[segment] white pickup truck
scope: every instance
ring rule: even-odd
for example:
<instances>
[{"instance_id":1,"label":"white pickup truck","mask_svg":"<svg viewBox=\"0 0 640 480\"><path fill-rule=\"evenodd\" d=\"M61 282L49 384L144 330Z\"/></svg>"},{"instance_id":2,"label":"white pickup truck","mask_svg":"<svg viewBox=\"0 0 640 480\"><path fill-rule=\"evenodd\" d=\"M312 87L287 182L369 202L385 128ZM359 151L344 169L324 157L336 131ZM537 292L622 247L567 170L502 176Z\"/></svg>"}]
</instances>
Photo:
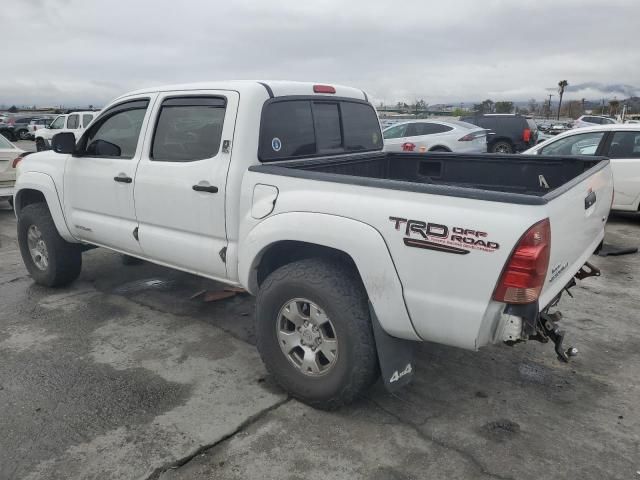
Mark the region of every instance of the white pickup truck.
<instances>
[{"instance_id":1,"label":"white pickup truck","mask_svg":"<svg viewBox=\"0 0 640 480\"><path fill-rule=\"evenodd\" d=\"M97 246L241 287L257 296L256 322L259 352L271 374L293 395L317 407L333 408L351 401L377 378L380 370L388 389L405 384L412 377L412 347L418 341L430 341L470 349L501 342L514 343L531 338L554 341L559 358L568 358L556 322L560 315L549 311L576 277L599 274L585 263L602 242L613 191L610 163L606 158L429 153L385 153L377 115L364 92L355 88L307 83L234 81L162 87L128 93L108 105L77 142L72 132L55 135L52 150L31 155L19 163L15 197L19 244L25 264L36 283L52 287L65 285L79 276L84 248Z\"/></svg>"}]
</instances>

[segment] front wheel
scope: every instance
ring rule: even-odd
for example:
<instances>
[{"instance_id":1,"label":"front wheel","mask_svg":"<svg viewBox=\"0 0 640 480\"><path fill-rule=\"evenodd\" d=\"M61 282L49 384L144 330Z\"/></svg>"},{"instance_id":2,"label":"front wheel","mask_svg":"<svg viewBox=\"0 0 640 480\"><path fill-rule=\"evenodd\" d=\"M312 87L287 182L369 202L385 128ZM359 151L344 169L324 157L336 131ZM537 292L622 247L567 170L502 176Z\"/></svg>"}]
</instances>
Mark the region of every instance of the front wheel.
<instances>
[{"instance_id":1,"label":"front wheel","mask_svg":"<svg viewBox=\"0 0 640 480\"><path fill-rule=\"evenodd\" d=\"M19 130L18 132L18 136L20 140L28 140L30 136L28 130Z\"/></svg>"},{"instance_id":2,"label":"front wheel","mask_svg":"<svg viewBox=\"0 0 640 480\"><path fill-rule=\"evenodd\" d=\"M370 320L366 293L359 278L355 272L339 264L319 259L305 259L284 266L270 274L259 290L256 307L258 349L267 368L279 384L293 396L317 408L334 409L351 402L374 382L378 375L377 357L372 327Z\"/></svg>"},{"instance_id":3,"label":"front wheel","mask_svg":"<svg viewBox=\"0 0 640 480\"><path fill-rule=\"evenodd\" d=\"M20 212L18 220L18 241L24 264L36 283L44 286L55 287L66 285L76 279L80 274L82 262L80 245L67 242L59 234L48 209L45 203L36 203L25 206Z\"/></svg>"},{"instance_id":4,"label":"front wheel","mask_svg":"<svg viewBox=\"0 0 640 480\"><path fill-rule=\"evenodd\" d=\"M35 144L36 142L36 148L37 152L43 151L47 149L44 140L41 138L37 138Z\"/></svg>"}]
</instances>

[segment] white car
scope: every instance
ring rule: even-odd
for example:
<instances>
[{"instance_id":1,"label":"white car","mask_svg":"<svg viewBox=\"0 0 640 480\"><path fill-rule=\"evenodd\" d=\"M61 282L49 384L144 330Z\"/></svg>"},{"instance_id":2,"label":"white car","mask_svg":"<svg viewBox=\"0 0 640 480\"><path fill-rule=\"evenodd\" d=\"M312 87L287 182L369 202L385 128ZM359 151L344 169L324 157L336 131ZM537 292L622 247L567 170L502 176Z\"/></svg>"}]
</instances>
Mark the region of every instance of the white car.
<instances>
[{"instance_id":1,"label":"white car","mask_svg":"<svg viewBox=\"0 0 640 480\"><path fill-rule=\"evenodd\" d=\"M613 119L604 116L588 115L584 115L576 119L572 124L572 128L579 128L595 126L600 125L607 125L616 124L617 122Z\"/></svg>"},{"instance_id":2,"label":"white car","mask_svg":"<svg viewBox=\"0 0 640 480\"><path fill-rule=\"evenodd\" d=\"M610 158L614 181L615 192L612 209L623 211L638 211L640 206L640 124L614 124L570 130L540 144L522 153L530 154L558 156L559 155L601 155Z\"/></svg>"},{"instance_id":3,"label":"white car","mask_svg":"<svg viewBox=\"0 0 640 480\"><path fill-rule=\"evenodd\" d=\"M466 122L451 120L444 121L436 120L412 120L396 124L383 130L385 151L394 152L425 152L430 151L472 153L487 153L487 130Z\"/></svg>"},{"instance_id":4,"label":"white car","mask_svg":"<svg viewBox=\"0 0 640 480\"><path fill-rule=\"evenodd\" d=\"M561 317L550 312L579 271L581 278L598 272L582 268L602 241L614 189L608 159L433 153L385 153L377 113L362 90L344 86L282 81L227 81L150 88L122 95L107 106L77 141L71 132L55 135L52 150L31 154L19 163L15 199L18 239L23 260L35 283L50 287L66 285L79 277L86 245L98 246L239 287L256 296L256 334L259 353L274 378L294 396L316 407L335 408L362 395L381 372L388 389L408 383L414 369L412 354L416 341L431 341L473 350L485 345L529 339L552 340L557 355L566 362L568 353L555 324Z\"/></svg>"},{"instance_id":5,"label":"white car","mask_svg":"<svg viewBox=\"0 0 640 480\"><path fill-rule=\"evenodd\" d=\"M44 116L39 118L38 118L31 121L28 126L28 131L31 138L35 138L35 134L38 129L46 128L51 124L55 117L53 116Z\"/></svg>"},{"instance_id":6,"label":"white car","mask_svg":"<svg viewBox=\"0 0 640 480\"><path fill-rule=\"evenodd\" d=\"M49 125L42 128L38 128L34 133L37 151L48 150L51 146L51 141L54 135L63 132L72 132L77 141L88 126L98 114L100 112L88 111L82 111L68 114L63 114L56 117Z\"/></svg>"},{"instance_id":7,"label":"white car","mask_svg":"<svg viewBox=\"0 0 640 480\"><path fill-rule=\"evenodd\" d=\"M26 153L14 145L8 140L4 136L0 135L0 199L6 199L13 203L12 197L14 193L14 186L16 179L16 171L14 161Z\"/></svg>"}]
</instances>

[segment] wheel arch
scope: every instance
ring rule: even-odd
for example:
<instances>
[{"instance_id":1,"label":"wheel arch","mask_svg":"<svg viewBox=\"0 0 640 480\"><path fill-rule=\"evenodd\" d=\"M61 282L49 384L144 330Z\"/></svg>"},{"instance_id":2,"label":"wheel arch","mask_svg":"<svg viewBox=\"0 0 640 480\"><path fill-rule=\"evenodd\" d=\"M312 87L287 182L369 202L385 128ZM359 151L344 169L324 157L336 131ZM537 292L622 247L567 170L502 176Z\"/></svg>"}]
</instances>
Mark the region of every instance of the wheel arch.
<instances>
[{"instance_id":1,"label":"wheel arch","mask_svg":"<svg viewBox=\"0 0 640 480\"><path fill-rule=\"evenodd\" d=\"M256 225L248 233L239 247L238 279L251 293L256 293L262 280L271 272L282 265L304 258L319 257L337 259L353 266L361 279L370 301L383 328L391 335L406 339L419 340L408 314L404 299L402 286L386 244L381 234L372 226L350 218L311 212L292 212L272 216Z\"/></svg>"},{"instance_id":2,"label":"wheel arch","mask_svg":"<svg viewBox=\"0 0 640 480\"><path fill-rule=\"evenodd\" d=\"M56 227L61 237L67 241L72 242L77 242L68 229L64 216L58 193L53 180L49 175L38 172L25 172L20 175L16 187L16 191L14 195L14 207L15 215L19 218L21 210L26 206L30 204L42 202L46 204Z\"/></svg>"},{"instance_id":3,"label":"wheel arch","mask_svg":"<svg viewBox=\"0 0 640 480\"><path fill-rule=\"evenodd\" d=\"M440 144L437 144L430 148L429 151L443 151L450 152L452 151L448 146Z\"/></svg>"}]
</instances>

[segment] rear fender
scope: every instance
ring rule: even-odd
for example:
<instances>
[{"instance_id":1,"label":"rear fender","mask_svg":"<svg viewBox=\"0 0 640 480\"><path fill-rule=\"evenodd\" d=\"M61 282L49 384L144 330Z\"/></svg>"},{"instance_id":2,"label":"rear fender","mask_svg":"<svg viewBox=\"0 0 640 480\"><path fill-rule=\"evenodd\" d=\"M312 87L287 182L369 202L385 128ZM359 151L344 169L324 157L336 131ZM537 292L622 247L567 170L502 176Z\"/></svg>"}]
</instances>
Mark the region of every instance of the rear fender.
<instances>
[{"instance_id":1,"label":"rear fender","mask_svg":"<svg viewBox=\"0 0 640 480\"><path fill-rule=\"evenodd\" d=\"M23 200L30 190L34 190L43 194L55 225L61 237L70 242L78 242L71 234L67 226L57 189L53 180L49 175L38 172L25 172L20 174L16 183L14 198L15 212L17 217L20 217L20 212L23 207Z\"/></svg>"},{"instance_id":2,"label":"rear fender","mask_svg":"<svg viewBox=\"0 0 640 480\"><path fill-rule=\"evenodd\" d=\"M272 216L254 226L247 234L240 237L238 271L240 283L253 293L257 292L256 272L263 255L271 245L284 240L297 241L328 247L344 252L354 261L367 292L370 301L384 330L392 336L412 340L420 340L411 323L404 300L402 287L385 241L378 231L369 225L349 218L324 214L307 212L292 212Z\"/></svg>"}]
</instances>

